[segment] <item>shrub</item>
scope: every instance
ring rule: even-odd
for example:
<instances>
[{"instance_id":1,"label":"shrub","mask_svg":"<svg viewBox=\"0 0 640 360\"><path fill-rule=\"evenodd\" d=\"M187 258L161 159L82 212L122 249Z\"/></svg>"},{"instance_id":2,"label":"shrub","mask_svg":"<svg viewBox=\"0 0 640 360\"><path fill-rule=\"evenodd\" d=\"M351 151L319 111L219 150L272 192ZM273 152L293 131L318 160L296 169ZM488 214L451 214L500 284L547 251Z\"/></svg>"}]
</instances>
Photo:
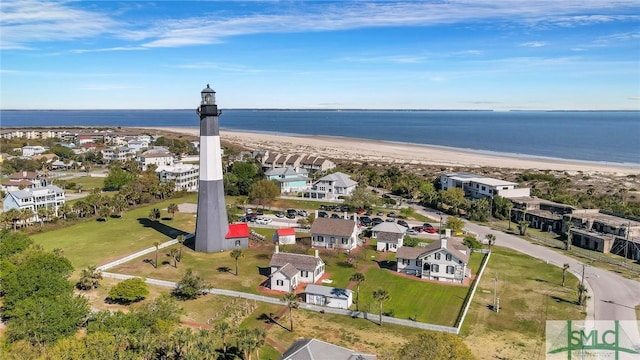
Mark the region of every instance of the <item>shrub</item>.
<instances>
[{"instance_id":1,"label":"shrub","mask_svg":"<svg viewBox=\"0 0 640 360\"><path fill-rule=\"evenodd\" d=\"M147 285L142 278L132 278L123 281L114 286L109 292L107 299L114 302L127 304L143 300L149 293Z\"/></svg>"}]
</instances>

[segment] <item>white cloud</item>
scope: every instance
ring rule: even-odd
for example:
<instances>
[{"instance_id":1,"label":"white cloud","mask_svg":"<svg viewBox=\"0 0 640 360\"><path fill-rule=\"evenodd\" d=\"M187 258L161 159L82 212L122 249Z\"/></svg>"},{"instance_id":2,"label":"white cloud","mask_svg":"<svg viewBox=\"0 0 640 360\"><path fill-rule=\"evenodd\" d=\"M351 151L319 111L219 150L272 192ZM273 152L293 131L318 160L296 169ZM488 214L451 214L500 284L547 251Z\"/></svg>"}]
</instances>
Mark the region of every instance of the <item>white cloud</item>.
<instances>
[{"instance_id":1,"label":"white cloud","mask_svg":"<svg viewBox=\"0 0 640 360\"><path fill-rule=\"evenodd\" d=\"M529 42L521 43L520 46L525 47L530 47L534 48L543 47L548 45L548 43L543 41L532 41L534 42Z\"/></svg>"}]
</instances>

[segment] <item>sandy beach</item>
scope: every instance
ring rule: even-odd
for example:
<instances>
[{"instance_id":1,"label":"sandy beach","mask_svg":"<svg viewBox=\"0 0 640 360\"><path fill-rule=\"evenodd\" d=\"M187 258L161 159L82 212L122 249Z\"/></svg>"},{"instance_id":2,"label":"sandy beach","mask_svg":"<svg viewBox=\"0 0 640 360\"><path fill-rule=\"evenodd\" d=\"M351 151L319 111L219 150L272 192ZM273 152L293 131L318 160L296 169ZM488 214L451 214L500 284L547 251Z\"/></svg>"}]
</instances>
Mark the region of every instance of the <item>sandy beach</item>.
<instances>
[{"instance_id":1,"label":"sandy beach","mask_svg":"<svg viewBox=\"0 0 640 360\"><path fill-rule=\"evenodd\" d=\"M573 173L582 172L586 174L605 174L621 176L632 174L640 174L640 165L633 165L553 159L524 156L512 156L425 145L407 144L361 139L324 136L300 136L220 130L221 141L242 146L254 150L268 150L283 153L306 154L350 161L402 165L432 165L448 167L482 168L487 167L515 169L528 169L566 171ZM194 127L159 127L150 129L199 136L199 129Z\"/></svg>"}]
</instances>

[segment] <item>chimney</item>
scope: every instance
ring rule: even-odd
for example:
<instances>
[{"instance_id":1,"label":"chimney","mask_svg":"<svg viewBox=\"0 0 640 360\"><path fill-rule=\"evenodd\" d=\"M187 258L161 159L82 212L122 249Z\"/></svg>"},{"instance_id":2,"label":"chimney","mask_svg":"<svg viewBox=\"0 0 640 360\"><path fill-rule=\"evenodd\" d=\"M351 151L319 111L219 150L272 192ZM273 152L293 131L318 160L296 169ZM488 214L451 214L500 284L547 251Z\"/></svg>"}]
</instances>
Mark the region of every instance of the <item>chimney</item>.
<instances>
[{"instance_id":1,"label":"chimney","mask_svg":"<svg viewBox=\"0 0 640 360\"><path fill-rule=\"evenodd\" d=\"M278 254L279 252L279 245L276 245L275 248L275 254Z\"/></svg>"},{"instance_id":2,"label":"chimney","mask_svg":"<svg viewBox=\"0 0 640 360\"><path fill-rule=\"evenodd\" d=\"M446 249L447 247L447 240L449 240L445 237L441 239L441 244L440 248L442 249Z\"/></svg>"},{"instance_id":3,"label":"chimney","mask_svg":"<svg viewBox=\"0 0 640 360\"><path fill-rule=\"evenodd\" d=\"M345 219L349 219L348 218L346 210L343 214L343 218Z\"/></svg>"},{"instance_id":4,"label":"chimney","mask_svg":"<svg viewBox=\"0 0 640 360\"><path fill-rule=\"evenodd\" d=\"M315 210L315 219L319 218L318 217L318 210Z\"/></svg>"},{"instance_id":5,"label":"chimney","mask_svg":"<svg viewBox=\"0 0 640 360\"><path fill-rule=\"evenodd\" d=\"M318 249L315 249L315 256L314 254L315 258L319 258L319 253Z\"/></svg>"}]
</instances>

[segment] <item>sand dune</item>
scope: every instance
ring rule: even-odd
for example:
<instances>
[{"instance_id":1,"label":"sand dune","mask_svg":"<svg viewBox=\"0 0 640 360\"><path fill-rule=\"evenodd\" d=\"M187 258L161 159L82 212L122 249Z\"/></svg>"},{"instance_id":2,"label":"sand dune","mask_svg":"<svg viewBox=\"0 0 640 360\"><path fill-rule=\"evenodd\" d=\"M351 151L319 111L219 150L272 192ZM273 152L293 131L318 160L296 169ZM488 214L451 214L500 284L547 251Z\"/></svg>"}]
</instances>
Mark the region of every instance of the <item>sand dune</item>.
<instances>
[{"instance_id":1,"label":"sand dune","mask_svg":"<svg viewBox=\"0 0 640 360\"><path fill-rule=\"evenodd\" d=\"M446 148L426 145L420 145L326 136L296 136L221 130L220 135L223 142L241 145L253 150L266 149L283 153L295 153L315 155L335 159L342 159L360 162L397 164L432 165L459 167L491 167L517 169L553 170L593 174L597 173L615 175L640 174L640 165L634 165L553 159L525 156L512 156L461 149ZM199 135L199 129L194 127L162 127L153 129L197 136Z\"/></svg>"}]
</instances>

